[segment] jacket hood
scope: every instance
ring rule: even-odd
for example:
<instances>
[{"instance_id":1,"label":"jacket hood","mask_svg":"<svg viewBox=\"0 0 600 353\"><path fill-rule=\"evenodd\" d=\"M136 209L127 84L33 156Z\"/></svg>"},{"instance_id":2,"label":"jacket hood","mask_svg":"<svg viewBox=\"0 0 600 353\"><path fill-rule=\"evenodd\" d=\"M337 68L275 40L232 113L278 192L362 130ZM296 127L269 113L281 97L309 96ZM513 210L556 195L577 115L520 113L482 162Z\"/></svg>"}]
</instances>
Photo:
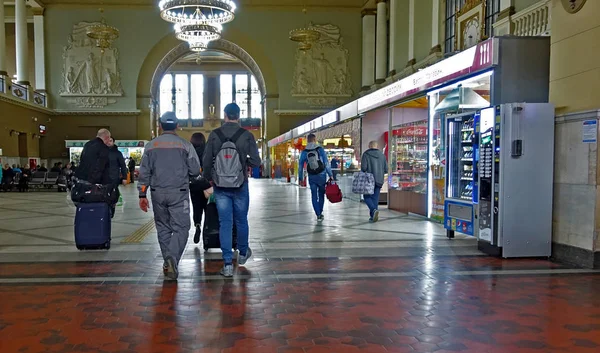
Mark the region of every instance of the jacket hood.
<instances>
[{"instance_id":1,"label":"jacket hood","mask_svg":"<svg viewBox=\"0 0 600 353\"><path fill-rule=\"evenodd\" d=\"M366 151L365 154L369 155L370 157L377 158L378 158L383 155L379 149L370 149Z\"/></svg>"},{"instance_id":2,"label":"jacket hood","mask_svg":"<svg viewBox=\"0 0 600 353\"><path fill-rule=\"evenodd\" d=\"M306 149L314 149L320 146L319 145L318 143L308 143L306 147Z\"/></svg>"}]
</instances>

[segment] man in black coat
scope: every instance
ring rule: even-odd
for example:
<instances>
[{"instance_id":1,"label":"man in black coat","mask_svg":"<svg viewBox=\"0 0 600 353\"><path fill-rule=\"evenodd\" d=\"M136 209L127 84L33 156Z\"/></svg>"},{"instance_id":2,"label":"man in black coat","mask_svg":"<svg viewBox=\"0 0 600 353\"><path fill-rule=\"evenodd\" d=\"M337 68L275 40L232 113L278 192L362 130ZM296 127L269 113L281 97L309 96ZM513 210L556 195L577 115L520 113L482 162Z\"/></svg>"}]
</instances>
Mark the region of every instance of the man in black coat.
<instances>
[{"instance_id":1,"label":"man in black coat","mask_svg":"<svg viewBox=\"0 0 600 353\"><path fill-rule=\"evenodd\" d=\"M77 179L94 184L110 184L109 171L109 150L108 146L111 136L110 130L105 129L100 129L96 138L90 141L85 144L80 159L80 164L77 169L75 175Z\"/></svg>"},{"instance_id":2,"label":"man in black coat","mask_svg":"<svg viewBox=\"0 0 600 353\"><path fill-rule=\"evenodd\" d=\"M114 216L116 204L120 196L120 193L118 187L124 180L127 176L127 172L128 172L123 155L118 149L118 148L114 143L114 139L111 137L108 144L109 150L109 165L108 170L110 182L111 185L114 186L116 194L115 199L115 203L111 204L111 216L115 217Z\"/></svg>"}]
</instances>

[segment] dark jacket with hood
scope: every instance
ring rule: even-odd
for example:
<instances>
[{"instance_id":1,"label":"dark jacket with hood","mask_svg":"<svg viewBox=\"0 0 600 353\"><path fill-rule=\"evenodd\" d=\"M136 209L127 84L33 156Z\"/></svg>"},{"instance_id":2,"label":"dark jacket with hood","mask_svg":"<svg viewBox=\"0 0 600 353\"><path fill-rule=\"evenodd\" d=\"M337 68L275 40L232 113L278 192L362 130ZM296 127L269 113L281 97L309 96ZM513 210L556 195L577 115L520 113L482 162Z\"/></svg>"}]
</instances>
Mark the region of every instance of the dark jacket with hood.
<instances>
[{"instance_id":1,"label":"dark jacket with hood","mask_svg":"<svg viewBox=\"0 0 600 353\"><path fill-rule=\"evenodd\" d=\"M369 149L362 155L361 162L361 171L373 174L376 186L381 187L384 183L384 176L388 171L388 166L386 158L382 152L378 149Z\"/></svg>"},{"instance_id":2,"label":"dark jacket with hood","mask_svg":"<svg viewBox=\"0 0 600 353\"><path fill-rule=\"evenodd\" d=\"M86 181L93 184L110 184L109 172L109 149L99 137L85 143L81 156L79 165L76 171L76 176L78 179Z\"/></svg>"},{"instance_id":3,"label":"dark jacket with hood","mask_svg":"<svg viewBox=\"0 0 600 353\"><path fill-rule=\"evenodd\" d=\"M190 192L202 192L210 188L211 186L210 182L205 179L201 173L197 178L192 178L190 182ZM205 145L194 147L197 154L199 158L201 167L202 169Z\"/></svg>"},{"instance_id":4,"label":"dark jacket with hood","mask_svg":"<svg viewBox=\"0 0 600 353\"><path fill-rule=\"evenodd\" d=\"M110 148L109 155L109 177L111 184L116 185L120 184L122 180L126 178L128 172L123 155L116 146Z\"/></svg>"}]
</instances>

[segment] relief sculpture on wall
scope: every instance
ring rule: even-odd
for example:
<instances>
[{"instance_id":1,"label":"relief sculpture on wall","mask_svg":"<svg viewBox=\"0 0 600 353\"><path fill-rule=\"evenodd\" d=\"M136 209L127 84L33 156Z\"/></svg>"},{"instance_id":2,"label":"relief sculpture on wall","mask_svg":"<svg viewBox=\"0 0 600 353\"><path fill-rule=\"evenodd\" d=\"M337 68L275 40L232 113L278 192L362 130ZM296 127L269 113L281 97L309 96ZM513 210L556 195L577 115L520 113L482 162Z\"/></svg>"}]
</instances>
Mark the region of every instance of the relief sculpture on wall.
<instances>
[{"instance_id":1,"label":"relief sculpture on wall","mask_svg":"<svg viewBox=\"0 0 600 353\"><path fill-rule=\"evenodd\" d=\"M331 24L319 25L310 24L310 28L317 30L320 34L320 38L307 50L297 49L294 75L292 87L292 96L299 97L304 97L307 104L313 106L332 106L337 104L337 98L343 98L352 96L352 86L348 63L349 53L344 46L339 27Z\"/></svg>"},{"instance_id":2,"label":"relief sculpture on wall","mask_svg":"<svg viewBox=\"0 0 600 353\"><path fill-rule=\"evenodd\" d=\"M113 97L119 97L123 95L120 74L118 67L118 50L114 48L107 48L103 52L95 46L93 40L87 37L86 28L97 23L81 22L74 25L68 43L63 52L64 65L63 70L63 82L59 94L64 97L74 97L68 101L82 108L99 108L117 101ZM98 97L106 97L99 100Z\"/></svg>"}]
</instances>

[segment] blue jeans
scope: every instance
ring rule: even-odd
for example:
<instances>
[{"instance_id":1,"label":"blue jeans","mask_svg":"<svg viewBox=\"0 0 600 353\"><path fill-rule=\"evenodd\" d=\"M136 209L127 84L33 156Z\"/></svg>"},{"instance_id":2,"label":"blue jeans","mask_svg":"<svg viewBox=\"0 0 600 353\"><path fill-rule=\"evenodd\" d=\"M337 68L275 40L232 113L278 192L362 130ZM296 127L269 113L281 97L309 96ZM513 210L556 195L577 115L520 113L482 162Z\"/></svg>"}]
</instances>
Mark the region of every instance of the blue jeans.
<instances>
[{"instance_id":1,"label":"blue jeans","mask_svg":"<svg viewBox=\"0 0 600 353\"><path fill-rule=\"evenodd\" d=\"M374 214L375 210L378 210L379 198L380 196L381 186L375 186L373 195L365 195L363 196L365 203L368 207L370 212L370 218L372 218Z\"/></svg>"},{"instance_id":2,"label":"blue jeans","mask_svg":"<svg viewBox=\"0 0 600 353\"><path fill-rule=\"evenodd\" d=\"M327 178L325 174L321 175L314 175L309 176L309 184L311 191L313 208L317 216L321 215L323 211L325 200L325 192L326 178Z\"/></svg>"},{"instance_id":3,"label":"blue jeans","mask_svg":"<svg viewBox=\"0 0 600 353\"><path fill-rule=\"evenodd\" d=\"M237 239L238 249L242 255L246 255L248 247L249 235L248 215L249 207L249 197L248 182L238 189L226 189L214 187L215 201L219 215L220 231L220 240L223 259L226 264L232 264L233 257L232 244L232 239L233 223L234 221L237 229Z\"/></svg>"}]
</instances>

